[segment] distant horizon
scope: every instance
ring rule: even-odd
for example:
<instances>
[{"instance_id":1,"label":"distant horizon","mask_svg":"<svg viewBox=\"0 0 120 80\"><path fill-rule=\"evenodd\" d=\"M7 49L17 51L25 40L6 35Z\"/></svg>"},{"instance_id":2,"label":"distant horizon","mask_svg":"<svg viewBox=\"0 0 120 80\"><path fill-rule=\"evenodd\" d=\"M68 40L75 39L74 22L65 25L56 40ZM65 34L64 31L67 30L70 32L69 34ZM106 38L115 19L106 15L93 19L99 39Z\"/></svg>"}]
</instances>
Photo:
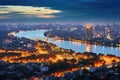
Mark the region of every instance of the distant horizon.
<instances>
[{"instance_id":1,"label":"distant horizon","mask_svg":"<svg viewBox=\"0 0 120 80\"><path fill-rule=\"evenodd\" d=\"M1 23L0 21L0 24L30 24L28 25L37 24L69 24L73 25L71 24L76 25L76 24L79 25L84 25L88 24L95 25L113 25L114 23L118 25L120 25L120 22L112 22L106 23L108 22L104 23L92 23L88 22L90 23L86 23L74 22L75 23L67 22L7 22Z\"/></svg>"}]
</instances>

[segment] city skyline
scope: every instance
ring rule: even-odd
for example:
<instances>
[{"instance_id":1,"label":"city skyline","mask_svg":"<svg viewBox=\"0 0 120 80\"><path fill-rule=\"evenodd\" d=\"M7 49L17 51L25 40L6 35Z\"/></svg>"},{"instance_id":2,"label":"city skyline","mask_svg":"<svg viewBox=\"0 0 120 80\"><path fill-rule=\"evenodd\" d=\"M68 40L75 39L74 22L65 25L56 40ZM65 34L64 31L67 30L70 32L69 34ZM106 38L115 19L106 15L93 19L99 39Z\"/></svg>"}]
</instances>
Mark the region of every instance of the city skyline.
<instances>
[{"instance_id":1,"label":"city skyline","mask_svg":"<svg viewBox=\"0 0 120 80\"><path fill-rule=\"evenodd\" d=\"M115 22L119 23L120 19L120 15L119 17L120 12L119 7L120 9L120 1L116 0L112 1L114 0L75 0L77 1L71 0L35 0L36 1L30 0L10 0L0 0L0 23L7 23L11 22L22 23L27 23L31 22L35 23L44 22L48 22L52 23L54 22L75 23L106 23Z\"/></svg>"}]
</instances>

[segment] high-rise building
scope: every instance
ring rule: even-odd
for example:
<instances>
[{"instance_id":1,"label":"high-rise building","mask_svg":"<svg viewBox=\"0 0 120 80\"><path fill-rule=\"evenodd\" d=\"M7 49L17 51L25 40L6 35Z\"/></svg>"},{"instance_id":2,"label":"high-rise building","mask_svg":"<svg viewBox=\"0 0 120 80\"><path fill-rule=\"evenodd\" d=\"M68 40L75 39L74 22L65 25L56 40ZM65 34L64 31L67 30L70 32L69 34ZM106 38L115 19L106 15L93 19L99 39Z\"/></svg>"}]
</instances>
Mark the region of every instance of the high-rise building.
<instances>
[{"instance_id":1,"label":"high-rise building","mask_svg":"<svg viewBox=\"0 0 120 80\"><path fill-rule=\"evenodd\" d=\"M85 28L85 37L87 40L91 40L93 37L93 27L90 25L86 25Z\"/></svg>"},{"instance_id":2,"label":"high-rise building","mask_svg":"<svg viewBox=\"0 0 120 80\"><path fill-rule=\"evenodd\" d=\"M108 23L104 29L104 34L105 38L110 32L110 28L109 30L110 26Z\"/></svg>"},{"instance_id":3,"label":"high-rise building","mask_svg":"<svg viewBox=\"0 0 120 80\"><path fill-rule=\"evenodd\" d=\"M105 31L104 34L107 39L112 40L110 32L110 29L107 27L105 27Z\"/></svg>"}]
</instances>

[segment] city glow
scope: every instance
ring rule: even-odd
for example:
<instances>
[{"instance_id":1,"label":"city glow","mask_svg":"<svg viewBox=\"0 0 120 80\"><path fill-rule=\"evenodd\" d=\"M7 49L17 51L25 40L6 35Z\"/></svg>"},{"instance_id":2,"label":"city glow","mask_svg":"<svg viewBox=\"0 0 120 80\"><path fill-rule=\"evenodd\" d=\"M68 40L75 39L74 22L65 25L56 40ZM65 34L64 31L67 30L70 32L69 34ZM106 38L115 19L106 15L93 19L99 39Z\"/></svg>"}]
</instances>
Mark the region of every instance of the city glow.
<instances>
[{"instance_id":1,"label":"city glow","mask_svg":"<svg viewBox=\"0 0 120 80\"><path fill-rule=\"evenodd\" d=\"M89 26L87 23L86 28L87 29L88 29L92 28L90 24Z\"/></svg>"}]
</instances>

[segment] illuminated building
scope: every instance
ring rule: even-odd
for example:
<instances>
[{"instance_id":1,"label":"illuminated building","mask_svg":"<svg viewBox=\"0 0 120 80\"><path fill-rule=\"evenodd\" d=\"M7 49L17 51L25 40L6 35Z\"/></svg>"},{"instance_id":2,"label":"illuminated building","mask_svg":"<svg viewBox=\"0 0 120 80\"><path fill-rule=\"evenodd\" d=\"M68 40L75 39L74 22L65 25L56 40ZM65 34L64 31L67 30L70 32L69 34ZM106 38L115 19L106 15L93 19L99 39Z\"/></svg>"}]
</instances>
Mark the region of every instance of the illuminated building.
<instances>
[{"instance_id":1,"label":"illuminated building","mask_svg":"<svg viewBox=\"0 0 120 80\"><path fill-rule=\"evenodd\" d=\"M105 29L105 33L104 34L107 39L112 40L110 33L110 29L106 27Z\"/></svg>"},{"instance_id":2,"label":"illuminated building","mask_svg":"<svg viewBox=\"0 0 120 80\"><path fill-rule=\"evenodd\" d=\"M14 35L16 34L16 32L11 32L7 34L9 35L7 36Z\"/></svg>"},{"instance_id":3,"label":"illuminated building","mask_svg":"<svg viewBox=\"0 0 120 80\"><path fill-rule=\"evenodd\" d=\"M88 41L89 40L93 38L93 27L90 25L86 25L85 28L85 32L86 30L85 35L85 37Z\"/></svg>"}]
</instances>

